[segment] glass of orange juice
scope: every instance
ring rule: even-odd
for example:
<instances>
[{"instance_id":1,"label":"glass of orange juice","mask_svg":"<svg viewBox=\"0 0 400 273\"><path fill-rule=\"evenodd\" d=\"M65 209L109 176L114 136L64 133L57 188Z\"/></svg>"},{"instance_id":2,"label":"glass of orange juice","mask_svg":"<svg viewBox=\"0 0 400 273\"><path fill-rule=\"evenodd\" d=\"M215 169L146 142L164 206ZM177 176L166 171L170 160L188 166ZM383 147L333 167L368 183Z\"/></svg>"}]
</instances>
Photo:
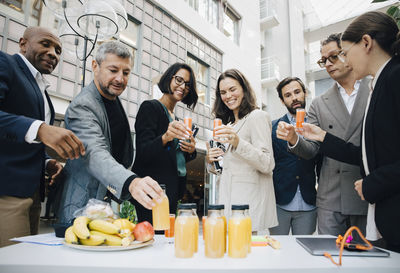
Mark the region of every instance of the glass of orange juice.
<instances>
[{"instance_id":1,"label":"glass of orange juice","mask_svg":"<svg viewBox=\"0 0 400 273\"><path fill-rule=\"evenodd\" d=\"M172 238L170 237L174 237L174 230L175 218L175 214L170 214L169 217L170 224L170 228L167 230L165 230L165 237Z\"/></svg>"},{"instance_id":2,"label":"glass of orange juice","mask_svg":"<svg viewBox=\"0 0 400 273\"><path fill-rule=\"evenodd\" d=\"M205 238L205 221L207 217L208 216L202 216L202 228L203 226L202 231L203 241Z\"/></svg>"},{"instance_id":3,"label":"glass of orange juice","mask_svg":"<svg viewBox=\"0 0 400 273\"><path fill-rule=\"evenodd\" d=\"M216 127L221 126L222 126L222 120L218 118L215 118L213 122L213 137L215 137L215 131Z\"/></svg>"},{"instance_id":4,"label":"glass of orange juice","mask_svg":"<svg viewBox=\"0 0 400 273\"><path fill-rule=\"evenodd\" d=\"M248 253L248 247L247 240L248 242L247 230L248 230L246 222L244 213L245 209L245 205L232 205L232 213L228 223L228 256L234 258L245 258Z\"/></svg>"},{"instance_id":5,"label":"glass of orange juice","mask_svg":"<svg viewBox=\"0 0 400 273\"><path fill-rule=\"evenodd\" d=\"M195 236L194 236L196 228L196 222L195 217L193 213L192 204L178 204L178 215L175 220L175 228L174 232L175 240L175 257L182 258L189 258L193 256L195 252Z\"/></svg>"},{"instance_id":6,"label":"glass of orange juice","mask_svg":"<svg viewBox=\"0 0 400 273\"><path fill-rule=\"evenodd\" d=\"M224 235L225 235L223 218L221 216L221 210L220 205L209 205L208 210L208 216L205 221L204 229L207 229L207 232L205 234L205 256L209 258L222 258L225 252L225 248L224 246L225 242Z\"/></svg>"},{"instance_id":7,"label":"glass of orange juice","mask_svg":"<svg viewBox=\"0 0 400 273\"><path fill-rule=\"evenodd\" d=\"M184 119L184 123L189 129L190 135L192 132L192 118L190 117L185 117Z\"/></svg>"},{"instance_id":8,"label":"glass of orange juice","mask_svg":"<svg viewBox=\"0 0 400 273\"><path fill-rule=\"evenodd\" d=\"M296 129L304 130L303 129L303 121L304 123L305 115L306 113L304 108L297 108L296 111Z\"/></svg>"},{"instance_id":9,"label":"glass of orange juice","mask_svg":"<svg viewBox=\"0 0 400 273\"><path fill-rule=\"evenodd\" d=\"M165 184L160 184L161 189L162 188L164 193L163 198L161 203L155 202L157 204L153 207L152 211L153 225L154 230L167 230L170 228L169 209L169 201L165 191L166 191L166 187Z\"/></svg>"}]
</instances>

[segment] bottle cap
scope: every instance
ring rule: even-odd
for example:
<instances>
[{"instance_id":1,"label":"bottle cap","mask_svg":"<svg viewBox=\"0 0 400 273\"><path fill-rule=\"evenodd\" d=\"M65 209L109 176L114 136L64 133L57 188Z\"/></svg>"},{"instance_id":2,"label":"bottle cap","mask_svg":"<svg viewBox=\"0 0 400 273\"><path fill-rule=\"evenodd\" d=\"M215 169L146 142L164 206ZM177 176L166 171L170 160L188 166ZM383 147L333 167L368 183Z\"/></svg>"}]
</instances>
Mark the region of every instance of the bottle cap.
<instances>
[{"instance_id":1,"label":"bottle cap","mask_svg":"<svg viewBox=\"0 0 400 273\"><path fill-rule=\"evenodd\" d=\"M188 210L192 209L192 204L188 203L182 203L178 205L178 209L184 210Z\"/></svg>"},{"instance_id":2,"label":"bottle cap","mask_svg":"<svg viewBox=\"0 0 400 273\"><path fill-rule=\"evenodd\" d=\"M220 204L211 204L208 206L208 210L220 210L224 209L224 205Z\"/></svg>"},{"instance_id":3,"label":"bottle cap","mask_svg":"<svg viewBox=\"0 0 400 273\"><path fill-rule=\"evenodd\" d=\"M232 210L245 210L246 208L246 206L244 205L232 205Z\"/></svg>"}]
</instances>

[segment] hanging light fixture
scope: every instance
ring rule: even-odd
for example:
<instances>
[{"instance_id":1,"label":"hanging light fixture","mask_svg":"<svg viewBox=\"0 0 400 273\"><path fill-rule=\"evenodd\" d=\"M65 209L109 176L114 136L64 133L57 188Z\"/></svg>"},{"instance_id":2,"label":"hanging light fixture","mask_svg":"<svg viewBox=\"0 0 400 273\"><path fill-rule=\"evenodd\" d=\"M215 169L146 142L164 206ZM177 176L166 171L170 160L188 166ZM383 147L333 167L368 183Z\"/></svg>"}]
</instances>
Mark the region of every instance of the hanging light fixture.
<instances>
[{"instance_id":1,"label":"hanging light fixture","mask_svg":"<svg viewBox=\"0 0 400 273\"><path fill-rule=\"evenodd\" d=\"M45 6L51 10L56 17L60 19L59 32L60 38L63 44L65 51L71 54L75 53L76 57L83 62L82 77L82 88L85 84L86 60L94 49L97 41L103 41L117 35L119 31L127 28L128 24L127 14L121 3L116 0L51 0L42 0Z\"/></svg>"}]
</instances>

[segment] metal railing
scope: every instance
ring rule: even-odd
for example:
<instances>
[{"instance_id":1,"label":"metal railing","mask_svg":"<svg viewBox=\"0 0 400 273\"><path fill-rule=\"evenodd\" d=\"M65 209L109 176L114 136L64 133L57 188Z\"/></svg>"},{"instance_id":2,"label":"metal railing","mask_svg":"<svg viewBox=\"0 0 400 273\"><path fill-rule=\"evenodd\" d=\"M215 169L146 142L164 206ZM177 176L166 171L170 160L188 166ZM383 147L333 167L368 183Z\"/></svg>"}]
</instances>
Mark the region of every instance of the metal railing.
<instances>
[{"instance_id":1,"label":"metal railing","mask_svg":"<svg viewBox=\"0 0 400 273\"><path fill-rule=\"evenodd\" d=\"M279 79L279 67L276 62L274 56L269 56L271 57L268 57L261 59L261 80L266 80L270 79L275 78Z\"/></svg>"},{"instance_id":2,"label":"metal railing","mask_svg":"<svg viewBox=\"0 0 400 273\"><path fill-rule=\"evenodd\" d=\"M276 11L276 4L274 0L260 0L260 19L261 19L272 16L276 14L275 9Z\"/></svg>"}]
</instances>

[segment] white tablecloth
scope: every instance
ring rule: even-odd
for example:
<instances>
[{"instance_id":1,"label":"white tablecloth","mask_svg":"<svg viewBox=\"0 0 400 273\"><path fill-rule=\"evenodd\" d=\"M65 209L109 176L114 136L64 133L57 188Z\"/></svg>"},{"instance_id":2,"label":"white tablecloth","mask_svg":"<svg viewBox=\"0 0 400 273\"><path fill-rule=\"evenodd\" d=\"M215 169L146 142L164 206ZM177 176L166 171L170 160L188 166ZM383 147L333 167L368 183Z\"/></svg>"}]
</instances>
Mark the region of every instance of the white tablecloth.
<instances>
[{"instance_id":1,"label":"white tablecloth","mask_svg":"<svg viewBox=\"0 0 400 273\"><path fill-rule=\"evenodd\" d=\"M400 254L392 252L389 258L373 257L343 257L343 265L340 269L324 256L313 256L296 243L294 236L274 236L282 245L281 250L275 250L270 247L252 247L252 251L245 259L234 259L226 256L220 259L209 259L204 256L204 244L202 238L199 238L199 251L193 258L185 259L174 258L174 249L173 240L169 240L158 234L152 246L125 251L109 252L91 252L82 250L72 249L66 246L49 246L25 243L0 248L0 273L14 272L49 273L74 272L81 273L110 273L127 272L131 273L138 272L191 272L230 272L303 272L307 273L318 272L361 272L382 273L387 272L400 273Z\"/></svg>"}]
</instances>

